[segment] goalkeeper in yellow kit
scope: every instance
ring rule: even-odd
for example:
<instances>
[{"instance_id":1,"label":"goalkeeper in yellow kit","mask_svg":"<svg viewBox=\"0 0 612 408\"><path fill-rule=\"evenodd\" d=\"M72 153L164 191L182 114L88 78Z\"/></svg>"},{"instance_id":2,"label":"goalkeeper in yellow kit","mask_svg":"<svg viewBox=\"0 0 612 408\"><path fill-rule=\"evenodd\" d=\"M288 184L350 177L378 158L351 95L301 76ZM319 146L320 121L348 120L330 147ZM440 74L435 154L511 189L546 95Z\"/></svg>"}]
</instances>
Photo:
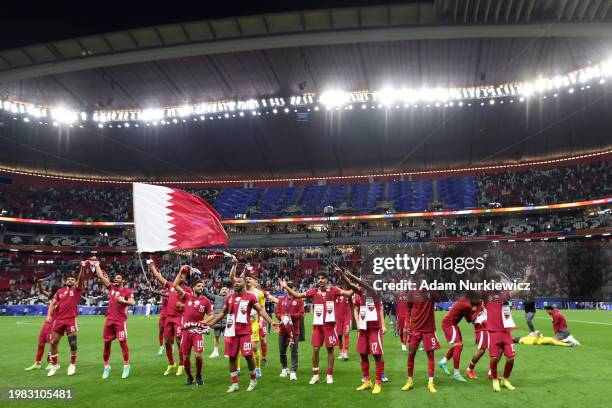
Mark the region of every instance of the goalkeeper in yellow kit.
<instances>
[{"instance_id":1,"label":"goalkeeper in yellow kit","mask_svg":"<svg viewBox=\"0 0 612 408\"><path fill-rule=\"evenodd\" d=\"M513 338L513 343L531 345L550 345L566 347L571 347L572 344L557 340L553 337L544 337L541 332L536 331L534 336L529 336L519 337L517 336Z\"/></svg>"}]
</instances>

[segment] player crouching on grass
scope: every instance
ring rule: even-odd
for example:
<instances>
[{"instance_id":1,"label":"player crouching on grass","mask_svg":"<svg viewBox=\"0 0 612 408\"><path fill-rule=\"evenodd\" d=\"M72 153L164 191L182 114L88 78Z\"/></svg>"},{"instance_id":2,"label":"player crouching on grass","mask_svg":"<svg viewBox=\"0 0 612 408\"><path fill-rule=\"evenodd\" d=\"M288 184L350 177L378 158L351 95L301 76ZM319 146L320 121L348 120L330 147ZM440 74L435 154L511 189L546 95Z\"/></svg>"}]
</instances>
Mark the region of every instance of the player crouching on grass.
<instances>
[{"instance_id":1,"label":"player crouching on grass","mask_svg":"<svg viewBox=\"0 0 612 408\"><path fill-rule=\"evenodd\" d=\"M275 332L279 331L278 324L274 322L260 305L257 298L252 294L246 291L244 279L236 276L233 281L234 292L226 297L225 305L221 312L203 323L209 326L213 326L227 316L224 337L225 342L224 353L229 359L229 364L231 380L231 384L227 391L229 393L239 391L237 360L240 352L245 357L250 373L250 384L246 391L254 391L257 385L257 381L251 336L251 310L255 309L259 315L272 325ZM232 263L234 269L237 264L237 259L233 256Z\"/></svg>"},{"instance_id":2,"label":"player crouching on grass","mask_svg":"<svg viewBox=\"0 0 612 408\"><path fill-rule=\"evenodd\" d=\"M71 352L70 363L66 374L70 376L76 374L77 344L77 334L78 328L77 324L78 306L82 293L85 288L85 284L84 277L86 268L91 268L91 263L82 261L80 268L79 273L77 278L70 276L66 278L65 286L56 292L48 309L46 321L52 324L51 345L51 362L52 366L49 370L47 376L51 377L55 375L60 367L58 363L58 344L65 332L66 333L70 347Z\"/></svg>"},{"instance_id":3,"label":"player crouching on grass","mask_svg":"<svg viewBox=\"0 0 612 408\"><path fill-rule=\"evenodd\" d=\"M106 379L110 376L111 367L109 363L112 342L115 338L119 342L122 352L124 363L122 375L122 379L128 378L130 372L129 351L127 341L127 328L128 306L133 306L135 302L132 291L125 287L125 282L121 274L116 274L112 284L100 267L100 263L97 259L93 258L89 261L94 265L96 274L101 283L109 290L109 302L105 319L103 334L104 345L103 354L103 360L104 366L102 378Z\"/></svg>"},{"instance_id":4,"label":"player crouching on grass","mask_svg":"<svg viewBox=\"0 0 612 408\"><path fill-rule=\"evenodd\" d=\"M565 316L557 309L551 305L545 307L546 313L550 315L552 319L555 340L569 343L575 346L580 346L580 343L570 334Z\"/></svg>"},{"instance_id":5,"label":"player crouching on grass","mask_svg":"<svg viewBox=\"0 0 612 408\"><path fill-rule=\"evenodd\" d=\"M376 291L372 286L374 275L369 274L360 279L348 272L336 266L336 271L352 290L356 293L354 303L355 317L359 331L356 351L360 354L362 375L364 380L363 384L355 390L360 391L372 389L372 394L380 394L382 386L382 378L384 371L384 365L382 337L386 332L382 309L382 295L380 291ZM375 359L375 382L373 388L370 378L369 354Z\"/></svg>"},{"instance_id":6,"label":"player crouching on grass","mask_svg":"<svg viewBox=\"0 0 612 408\"><path fill-rule=\"evenodd\" d=\"M352 290L342 290L334 286L329 286L329 279L327 273L322 271L317 273L317 283L318 287L312 288L306 292L297 292L293 289L289 287L284 279L279 279L279 285L295 298L308 298L312 299L314 315L313 318L313 331L311 340L311 344L313 348L312 359L312 370L313 374L309 383L312 385L318 383L320 374L319 365L320 360L319 355L321 347L325 344L327 351L327 369L326 384L333 384L334 348L337 343L337 336L335 328L335 304L336 298L340 296L350 297L354 294Z\"/></svg>"},{"instance_id":7,"label":"player crouching on grass","mask_svg":"<svg viewBox=\"0 0 612 408\"><path fill-rule=\"evenodd\" d=\"M181 283L184 279L178 273L173 283L174 288L185 307L182 318L183 324L181 334L180 350L183 355L183 361L184 367L187 377L186 385L191 385L195 382L192 374L190 357L192 347L194 351L196 363L196 382L199 386L203 385L202 374L202 366L203 364L202 355L204 348L203 334L208 332L208 327L200 322L204 319L205 315L211 315L213 310L212 305L208 298L203 294L204 288L204 283L198 279L191 284L192 293L183 290Z\"/></svg>"}]
</instances>

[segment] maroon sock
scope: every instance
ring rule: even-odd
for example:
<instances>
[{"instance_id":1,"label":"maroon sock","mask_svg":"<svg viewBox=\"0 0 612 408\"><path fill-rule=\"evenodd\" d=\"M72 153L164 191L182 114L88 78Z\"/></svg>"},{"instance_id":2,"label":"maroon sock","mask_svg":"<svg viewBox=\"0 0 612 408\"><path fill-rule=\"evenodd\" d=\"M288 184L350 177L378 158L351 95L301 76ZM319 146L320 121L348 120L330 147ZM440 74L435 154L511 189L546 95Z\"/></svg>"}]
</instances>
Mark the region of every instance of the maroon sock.
<instances>
[{"instance_id":1,"label":"maroon sock","mask_svg":"<svg viewBox=\"0 0 612 408\"><path fill-rule=\"evenodd\" d=\"M121 347L124 363L124 365L129 365L129 350L128 346L127 341L121 341L123 342L119 342L119 343Z\"/></svg>"},{"instance_id":2,"label":"maroon sock","mask_svg":"<svg viewBox=\"0 0 612 408\"><path fill-rule=\"evenodd\" d=\"M182 352L180 350L179 352L179 365L184 365L184 356Z\"/></svg>"},{"instance_id":3,"label":"maroon sock","mask_svg":"<svg viewBox=\"0 0 612 408\"><path fill-rule=\"evenodd\" d=\"M496 379L497 377L497 361L492 359L490 361L490 373L493 379Z\"/></svg>"},{"instance_id":4,"label":"maroon sock","mask_svg":"<svg viewBox=\"0 0 612 408\"><path fill-rule=\"evenodd\" d=\"M174 363L173 347L173 344L171 343L166 343L165 347L169 365L174 365L175 361Z\"/></svg>"},{"instance_id":5,"label":"maroon sock","mask_svg":"<svg viewBox=\"0 0 612 408\"><path fill-rule=\"evenodd\" d=\"M52 356L51 354L51 362L53 365L57 365L58 363L58 358L57 354L53 354Z\"/></svg>"},{"instance_id":6,"label":"maroon sock","mask_svg":"<svg viewBox=\"0 0 612 408\"><path fill-rule=\"evenodd\" d=\"M453 365L454 369L459 369L460 365L460 360L461 354L463 347L462 345L457 345L454 347L453 354Z\"/></svg>"},{"instance_id":7,"label":"maroon sock","mask_svg":"<svg viewBox=\"0 0 612 408\"><path fill-rule=\"evenodd\" d=\"M252 380L256 380L256 374L255 370L254 370L250 372L250 379Z\"/></svg>"},{"instance_id":8,"label":"maroon sock","mask_svg":"<svg viewBox=\"0 0 612 408\"><path fill-rule=\"evenodd\" d=\"M203 360L202 357L197 357L195 358L196 364L196 376L200 377L202 373Z\"/></svg>"},{"instance_id":9,"label":"maroon sock","mask_svg":"<svg viewBox=\"0 0 612 408\"><path fill-rule=\"evenodd\" d=\"M103 359L104 365L108 365L109 359L111 352L111 342L104 342L103 355Z\"/></svg>"},{"instance_id":10,"label":"maroon sock","mask_svg":"<svg viewBox=\"0 0 612 408\"><path fill-rule=\"evenodd\" d=\"M408 358L408 364L407 362L408 368L408 377L413 377L414 369L415 355L409 353Z\"/></svg>"},{"instance_id":11,"label":"maroon sock","mask_svg":"<svg viewBox=\"0 0 612 408\"><path fill-rule=\"evenodd\" d=\"M475 364L473 360L469 363L468 368L469 370L473 370L475 368Z\"/></svg>"},{"instance_id":12,"label":"maroon sock","mask_svg":"<svg viewBox=\"0 0 612 408\"><path fill-rule=\"evenodd\" d=\"M428 368L428 375L429 377L433 377L434 376L435 364L434 353L433 351L429 351L427 352Z\"/></svg>"},{"instance_id":13,"label":"maroon sock","mask_svg":"<svg viewBox=\"0 0 612 408\"><path fill-rule=\"evenodd\" d=\"M327 370L327 375L333 375L333 369L332 367L328 367Z\"/></svg>"},{"instance_id":14,"label":"maroon sock","mask_svg":"<svg viewBox=\"0 0 612 408\"><path fill-rule=\"evenodd\" d=\"M455 347L456 346L451 346L448 350L445 356L446 360L450 360L453 356L454 351Z\"/></svg>"},{"instance_id":15,"label":"maroon sock","mask_svg":"<svg viewBox=\"0 0 612 408\"><path fill-rule=\"evenodd\" d=\"M71 352L70 360L70 364L76 364L77 358L77 352Z\"/></svg>"},{"instance_id":16,"label":"maroon sock","mask_svg":"<svg viewBox=\"0 0 612 408\"><path fill-rule=\"evenodd\" d=\"M159 339L159 345L160 347L163 346L164 342L163 336L163 332L164 331L160 332L158 337Z\"/></svg>"},{"instance_id":17,"label":"maroon sock","mask_svg":"<svg viewBox=\"0 0 612 408\"><path fill-rule=\"evenodd\" d=\"M382 376L384 372L384 360L380 359L380 360L375 362L376 377L376 383L378 384L382 383Z\"/></svg>"},{"instance_id":18,"label":"maroon sock","mask_svg":"<svg viewBox=\"0 0 612 408\"><path fill-rule=\"evenodd\" d=\"M51 355L52 355L50 351L49 351L47 355L47 362L50 363L51 363Z\"/></svg>"},{"instance_id":19,"label":"maroon sock","mask_svg":"<svg viewBox=\"0 0 612 408\"><path fill-rule=\"evenodd\" d=\"M350 337L350 336L348 333L343 336L344 342L344 352L346 352L347 353L349 349Z\"/></svg>"},{"instance_id":20,"label":"maroon sock","mask_svg":"<svg viewBox=\"0 0 612 408\"><path fill-rule=\"evenodd\" d=\"M190 355L185 355L187 356L183 356L183 363L185 371L188 377L192 377L191 366Z\"/></svg>"},{"instance_id":21,"label":"maroon sock","mask_svg":"<svg viewBox=\"0 0 612 408\"><path fill-rule=\"evenodd\" d=\"M261 343L262 359L265 360L266 360L267 354L267 346L268 346L267 342L263 342Z\"/></svg>"},{"instance_id":22,"label":"maroon sock","mask_svg":"<svg viewBox=\"0 0 612 408\"><path fill-rule=\"evenodd\" d=\"M508 361L508 359L505 363L504 370L504 378L509 378L513 368L514 360Z\"/></svg>"},{"instance_id":23,"label":"maroon sock","mask_svg":"<svg viewBox=\"0 0 612 408\"><path fill-rule=\"evenodd\" d=\"M369 360L367 356L362 355L361 358L360 364L362 375L366 381L370 381L370 375L369 371L370 367L369 364Z\"/></svg>"},{"instance_id":24,"label":"maroon sock","mask_svg":"<svg viewBox=\"0 0 612 408\"><path fill-rule=\"evenodd\" d=\"M44 351L45 343L39 343L37 349L37 351L35 359L36 364L41 364L42 356L44 353Z\"/></svg>"}]
</instances>

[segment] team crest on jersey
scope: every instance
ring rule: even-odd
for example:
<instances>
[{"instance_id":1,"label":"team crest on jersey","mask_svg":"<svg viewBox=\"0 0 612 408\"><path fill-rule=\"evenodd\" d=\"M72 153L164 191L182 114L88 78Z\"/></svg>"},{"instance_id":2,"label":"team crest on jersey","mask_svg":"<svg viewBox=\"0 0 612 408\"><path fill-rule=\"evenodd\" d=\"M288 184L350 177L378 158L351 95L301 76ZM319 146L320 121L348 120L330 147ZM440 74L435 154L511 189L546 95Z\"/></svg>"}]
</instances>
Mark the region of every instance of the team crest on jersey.
<instances>
[{"instance_id":1,"label":"team crest on jersey","mask_svg":"<svg viewBox=\"0 0 612 408\"><path fill-rule=\"evenodd\" d=\"M292 305L294 306L297 305L297 301L293 300L295 301L292 301Z\"/></svg>"},{"instance_id":2,"label":"team crest on jersey","mask_svg":"<svg viewBox=\"0 0 612 408\"><path fill-rule=\"evenodd\" d=\"M197 306L201 303L199 302L201 301L197 300L194 302L195 306Z\"/></svg>"},{"instance_id":3,"label":"team crest on jersey","mask_svg":"<svg viewBox=\"0 0 612 408\"><path fill-rule=\"evenodd\" d=\"M192 306L192 302L191 299L188 303L188 306Z\"/></svg>"}]
</instances>

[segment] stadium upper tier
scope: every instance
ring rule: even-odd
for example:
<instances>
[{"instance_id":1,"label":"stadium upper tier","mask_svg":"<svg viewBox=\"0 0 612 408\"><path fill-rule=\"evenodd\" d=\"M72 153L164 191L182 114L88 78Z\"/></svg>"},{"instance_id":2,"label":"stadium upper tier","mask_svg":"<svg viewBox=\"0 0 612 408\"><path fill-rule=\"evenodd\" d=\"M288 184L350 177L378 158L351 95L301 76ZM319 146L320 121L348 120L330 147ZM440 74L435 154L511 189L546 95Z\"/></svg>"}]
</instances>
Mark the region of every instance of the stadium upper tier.
<instances>
[{"instance_id":1,"label":"stadium upper tier","mask_svg":"<svg viewBox=\"0 0 612 408\"><path fill-rule=\"evenodd\" d=\"M491 206L525 206L550 204L608 197L612 195L612 167L608 161L548 169L533 169L522 172L509 172L437 179L390 180L353 184L330 184L278 187L223 188L191 189L187 190L212 203L223 219L244 218L266 218L293 215L322 215L325 206L333 206L336 214L379 214L389 212L407 212L422 211L433 208L458 209ZM0 185L0 215L10 217L57 220L114 221L132 221L131 189L127 187L79 187L75 186L25 187L21 185Z\"/></svg>"}]
</instances>

